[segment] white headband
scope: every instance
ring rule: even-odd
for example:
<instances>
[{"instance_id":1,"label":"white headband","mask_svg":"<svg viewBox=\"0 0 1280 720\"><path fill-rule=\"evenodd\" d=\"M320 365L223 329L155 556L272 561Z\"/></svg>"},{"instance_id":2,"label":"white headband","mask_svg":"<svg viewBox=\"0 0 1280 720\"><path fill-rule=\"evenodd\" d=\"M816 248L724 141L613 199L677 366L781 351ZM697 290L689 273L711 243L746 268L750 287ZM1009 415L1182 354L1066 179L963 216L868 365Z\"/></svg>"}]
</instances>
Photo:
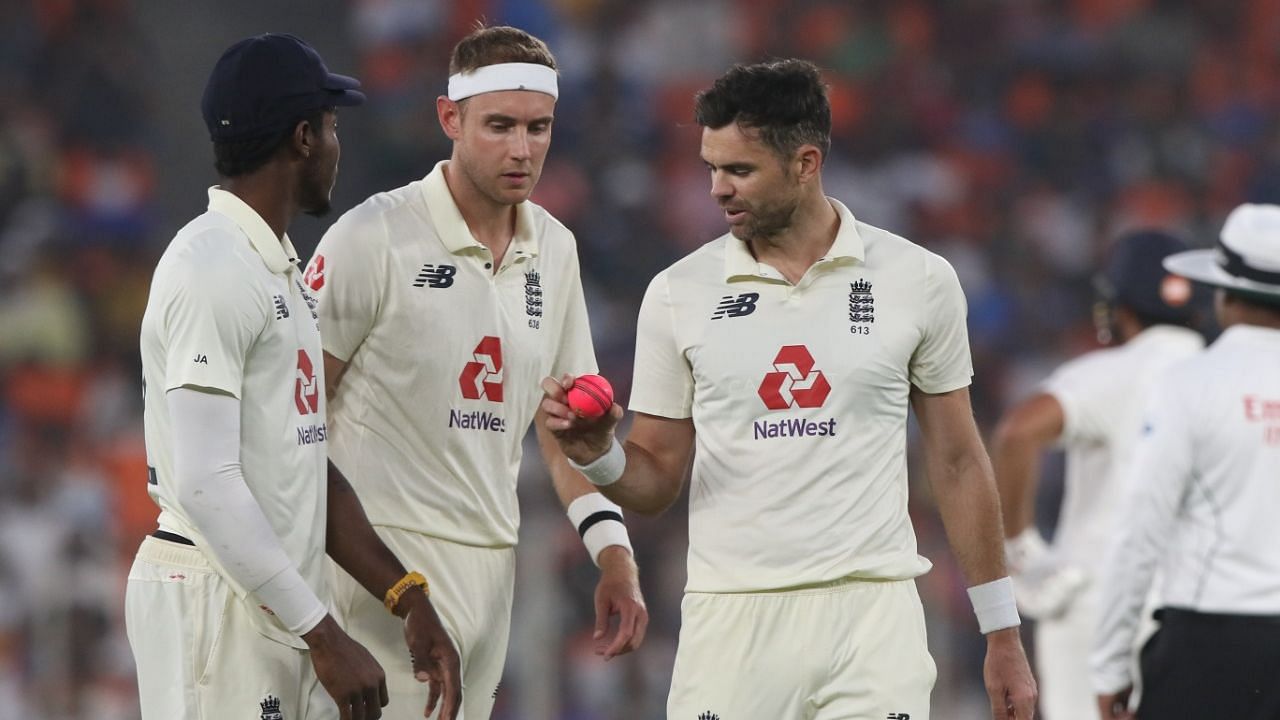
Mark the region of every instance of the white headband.
<instances>
[{"instance_id":1,"label":"white headband","mask_svg":"<svg viewBox=\"0 0 1280 720\"><path fill-rule=\"evenodd\" d=\"M469 72L450 75L448 86L448 96L450 100L459 101L475 95L492 92L512 90L525 90L545 93L558 99L558 87L556 70L544 65L531 63L503 63L485 66Z\"/></svg>"}]
</instances>

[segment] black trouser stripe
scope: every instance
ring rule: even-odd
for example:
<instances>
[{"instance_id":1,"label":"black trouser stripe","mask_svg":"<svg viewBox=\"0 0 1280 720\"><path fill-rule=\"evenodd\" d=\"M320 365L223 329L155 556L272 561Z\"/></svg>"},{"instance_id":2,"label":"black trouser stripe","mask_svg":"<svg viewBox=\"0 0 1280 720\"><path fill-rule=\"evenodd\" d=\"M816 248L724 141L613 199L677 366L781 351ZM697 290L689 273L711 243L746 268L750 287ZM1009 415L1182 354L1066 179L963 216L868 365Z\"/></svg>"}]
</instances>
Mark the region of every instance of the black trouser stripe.
<instances>
[{"instance_id":1,"label":"black trouser stripe","mask_svg":"<svg viewBox=\"0 0 1280 720\"><path fill-rule=\"evenodd\" d=\"M623 523L623 517L619 512L610 510L605 510L593 513L584 519L579 525L578 529L580 537L585 536L586 532L597 523L611 520Z\"/></svg>"}]
</instances>

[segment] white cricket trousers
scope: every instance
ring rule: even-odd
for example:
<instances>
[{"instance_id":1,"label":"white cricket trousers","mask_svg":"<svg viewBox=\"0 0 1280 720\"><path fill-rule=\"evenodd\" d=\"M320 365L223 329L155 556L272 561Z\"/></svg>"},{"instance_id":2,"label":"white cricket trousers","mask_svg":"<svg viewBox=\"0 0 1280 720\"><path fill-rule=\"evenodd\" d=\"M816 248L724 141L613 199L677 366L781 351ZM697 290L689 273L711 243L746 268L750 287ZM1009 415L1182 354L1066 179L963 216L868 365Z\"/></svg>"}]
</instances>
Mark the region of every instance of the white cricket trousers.
<instances>
[{"instance_id":1,"label":"white cricket trousers","mask_svg":"<svg viewBox=\"0 0 1280 720\"><path fill-rule=\"evenodd\" d=\"M1070 606L1063 617L1038 621L1035 626L1035 656L1040 707L1044 720L1099 720L1100 716L1091 680L1089 658L1092 647L1097 617L1092 603L1081 597Z\"/></svg>"},{"instance_id":2,"label":"white cricket trousers","mask_svg":"<svg viewBox=\"0 0 1280 720\"><path fill-rule=\"evenodd\" d=\"M761 718L777 720L928 720L936 667L928 652L922 608L914 581L843 580L803 589L757 593L686 593L682 605L682 621L667 714L673 720Z\"/></svg>"},{"instance_id":3,"label":"white cricket trousers","mask_svg":"<svg viewBox=\"0 0 1280 720\"><path fill-rule=\"evenodd\" d=\"M486 720L490 717L505 663L510 627L515 571L515 548L485 548L459 544L396 528L375 526L375 531L408 569L419 571L429 580L431 600L460 655L464 693L458 720ZM383 720L422 720L428 696L428 686L414 679L402 620L388 612L381 599L373 596L333 562L329 564L334 571L332 583L338 619L349 634L371 651L386 673L390 703L383 711Z\"/></svg>"},{"instance_id":4,"label":"white cricket trousers","mask_svg":"<svg viewBox=\"0 0 1280 720\"><path fill-rule=\"evenodd\" d=\"M136 663L143 720L220 720L226 718L264 718L270 720L309 720L338 718L337 707L316 678L309 652L266 637L255 628L251 606L239 598L197 548L148 536L141 544L129 574L126 593L126 629Z\"/></svg>"}]
</instances>

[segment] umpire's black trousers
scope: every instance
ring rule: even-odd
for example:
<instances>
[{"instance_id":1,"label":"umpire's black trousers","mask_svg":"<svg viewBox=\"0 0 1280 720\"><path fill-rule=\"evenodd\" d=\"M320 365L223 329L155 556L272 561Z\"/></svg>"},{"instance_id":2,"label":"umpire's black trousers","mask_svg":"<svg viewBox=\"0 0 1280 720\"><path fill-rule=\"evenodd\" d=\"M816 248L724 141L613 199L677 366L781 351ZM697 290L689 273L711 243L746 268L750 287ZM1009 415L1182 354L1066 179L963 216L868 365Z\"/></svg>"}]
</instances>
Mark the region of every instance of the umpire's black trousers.
<instances>
[{"instance_id":1,"label":"umpire's black trousers","mask_svg":"<svg viewBox=\"0 0 1280 720\"><path fill-rule=\"evenodd\" d=\"M1143 686L1137 717L1141 720L1280 720L1280 616L1256 616L1211 614L1164 607L1155 614L1161 626L1142 650L1140 662Z\"/></svg>"}]
</instances>

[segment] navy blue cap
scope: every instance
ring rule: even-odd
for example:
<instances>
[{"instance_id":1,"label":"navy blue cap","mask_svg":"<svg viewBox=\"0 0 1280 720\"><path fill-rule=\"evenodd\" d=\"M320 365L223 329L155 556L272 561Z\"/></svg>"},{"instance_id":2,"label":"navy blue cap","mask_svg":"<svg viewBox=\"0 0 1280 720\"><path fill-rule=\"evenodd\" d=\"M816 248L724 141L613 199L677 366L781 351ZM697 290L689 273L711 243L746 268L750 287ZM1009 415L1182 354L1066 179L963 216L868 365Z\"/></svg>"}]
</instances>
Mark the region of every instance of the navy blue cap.
<instances>
[{"instance_id":1,"label":"navy blue cap","mask_svg":"<svg viewBox=\"0 0 1280 720\"><path fill-rule=\"evenodd\" d=\"M1166 256L1187 250L1187 245L1174 235L1158 230L1141 230L1124 235L1112 246L1104 272L1094 281L1104 300L1114 305L1125 306L1152 320L1165 322L1184 323L1191 318L1193 311L1193 293L1190 283L1166 270L1162 263Z\"/></svg>"},{"instance_id":2,"label":"navy blue cap","mask_svg":"<svg viewBox=\"0 0 1280 720\"><path fill-rule=\"evenodd\" d=\"M329 72L319 54L302 40L292 35L268 33L239 41L226 50L215 65L204 91L201 107L205 123L213 141L236 141L252 139L288 130L302 115L326 107L360 105L365 99L357 79Z\"/></svg>"}]
</instances>

